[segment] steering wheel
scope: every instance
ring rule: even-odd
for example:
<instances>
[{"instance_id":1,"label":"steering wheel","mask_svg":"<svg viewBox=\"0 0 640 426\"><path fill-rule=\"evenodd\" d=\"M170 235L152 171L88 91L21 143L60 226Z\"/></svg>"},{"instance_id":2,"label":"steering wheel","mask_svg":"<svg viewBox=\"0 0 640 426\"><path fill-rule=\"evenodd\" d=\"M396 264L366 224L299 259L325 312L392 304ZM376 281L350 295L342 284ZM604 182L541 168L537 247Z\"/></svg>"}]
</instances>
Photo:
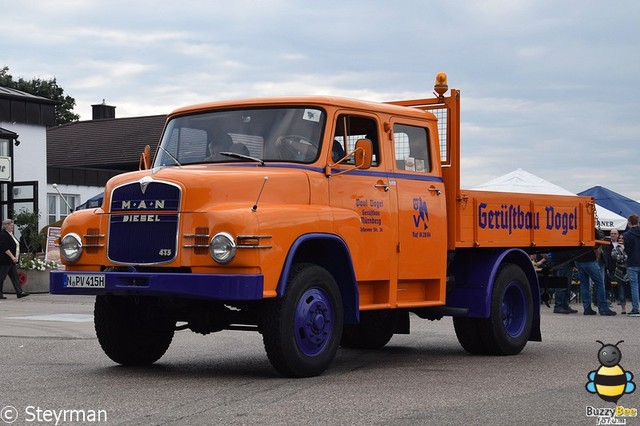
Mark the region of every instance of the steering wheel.
<instances>
[{"instance_id":1,"label":"steering wheel","mask_svg":"<svg viewBox=\"0 0 640 426\"><path fill-rule=\"evenodd\" d=\"M310 161L316 156L318 148L309 141L306 137L292 134L293 135L286 135L278 137L275 143L278 151L278 155L281 160L296 161Z\"/></svg>"}]
</instances>

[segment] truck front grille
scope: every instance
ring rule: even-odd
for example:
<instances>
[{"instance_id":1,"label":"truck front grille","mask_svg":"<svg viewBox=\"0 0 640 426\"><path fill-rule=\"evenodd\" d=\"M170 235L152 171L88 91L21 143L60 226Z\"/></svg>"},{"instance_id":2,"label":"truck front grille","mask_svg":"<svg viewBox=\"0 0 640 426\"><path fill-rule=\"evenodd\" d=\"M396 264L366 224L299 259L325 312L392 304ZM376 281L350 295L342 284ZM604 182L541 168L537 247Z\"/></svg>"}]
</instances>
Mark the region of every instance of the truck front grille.
<instances>
[{"instance_id":1,"label":"truck front grille","mask_svg":"<svg viewBox=\"0 0 640 426\"><path fill-rule=\"evenodd\" d=\"M177 185L143 179L142 181L128 184L118 187L113 191L111 201L111 211L108 245L108 256L110 260L117 263L143 265L166 263L172 261L177 254L177 247L181 190Z\"/></svg>"}]
</instances>

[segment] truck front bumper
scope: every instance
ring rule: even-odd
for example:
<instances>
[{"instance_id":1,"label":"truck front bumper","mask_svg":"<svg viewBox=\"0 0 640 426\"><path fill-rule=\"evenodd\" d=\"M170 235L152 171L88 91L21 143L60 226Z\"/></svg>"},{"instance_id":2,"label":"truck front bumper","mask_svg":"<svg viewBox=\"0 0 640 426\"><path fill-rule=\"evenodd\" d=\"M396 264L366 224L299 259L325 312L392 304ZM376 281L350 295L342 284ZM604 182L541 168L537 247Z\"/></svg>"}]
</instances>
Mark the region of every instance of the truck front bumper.
<instances>
[{"instance_id":1,"label":"truck front bumper","mask_svg":"<svg viewBox=\"0 0 640 426\"><path fill-rule=\"evenodd\" d=\"M218 300L259 300L263 298L263 275L213 274L163 273L125 272L87 272L65 271L51 271L50 276L50 294L83 295L102 295L106 294L125 295L179 297Z\"/></svg>"}]
</instances>

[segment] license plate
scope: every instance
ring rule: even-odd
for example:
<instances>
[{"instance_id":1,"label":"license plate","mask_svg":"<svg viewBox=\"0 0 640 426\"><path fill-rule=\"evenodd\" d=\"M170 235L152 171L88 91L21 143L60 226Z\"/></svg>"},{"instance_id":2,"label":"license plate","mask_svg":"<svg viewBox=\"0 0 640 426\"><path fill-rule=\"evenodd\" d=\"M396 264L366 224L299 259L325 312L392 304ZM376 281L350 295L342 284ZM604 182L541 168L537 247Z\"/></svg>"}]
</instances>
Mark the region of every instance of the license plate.
<instances>
[{"instance_id":1,"label":"license plate","mask_svg":"<svg viewBox=\"0 0 640 426\"><path fill-rule=\"evenodd\" d=\"M64 274L64 287L73 288L105 288L105 274Z\"/></svg>"}]
</instances>

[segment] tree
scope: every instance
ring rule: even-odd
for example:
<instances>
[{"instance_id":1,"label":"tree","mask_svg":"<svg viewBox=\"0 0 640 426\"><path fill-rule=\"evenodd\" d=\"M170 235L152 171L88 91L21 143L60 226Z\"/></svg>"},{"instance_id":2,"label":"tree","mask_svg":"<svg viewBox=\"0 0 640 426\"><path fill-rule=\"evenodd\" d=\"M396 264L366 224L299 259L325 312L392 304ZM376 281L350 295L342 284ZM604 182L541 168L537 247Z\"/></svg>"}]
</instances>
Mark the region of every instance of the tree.
<instances>
[{"instance_id":1,"label":"tree","mask_svg":"<svg viewBox=\"0 0 640 426\"><path fill-rule=\"evenodd\" d=\"M22 209L14 217L14 222L20 233L21 252L30 253L36 253L42 249L44 235L41 235L38 230L38 226L40 215L39 213L32 212Z\"/></svg>"},{"instance_id":2,"label":"tree","mask_svg":"<svg viewBox=\"0 0 640 426\"><path fill-rule=\"evenodd\" d=\"M21 77L15 81L9 71L9 67L5 66L0 69L0 86L3 86L15 89L56 101L55 112L56 124L63 124L79 120L80 116L72 111L77 103L73 97L64 94L64 90L57 84L55 77L49 80L45 80L35 77L31 80L26 80Z\"/></svg>"}]
</instances>

